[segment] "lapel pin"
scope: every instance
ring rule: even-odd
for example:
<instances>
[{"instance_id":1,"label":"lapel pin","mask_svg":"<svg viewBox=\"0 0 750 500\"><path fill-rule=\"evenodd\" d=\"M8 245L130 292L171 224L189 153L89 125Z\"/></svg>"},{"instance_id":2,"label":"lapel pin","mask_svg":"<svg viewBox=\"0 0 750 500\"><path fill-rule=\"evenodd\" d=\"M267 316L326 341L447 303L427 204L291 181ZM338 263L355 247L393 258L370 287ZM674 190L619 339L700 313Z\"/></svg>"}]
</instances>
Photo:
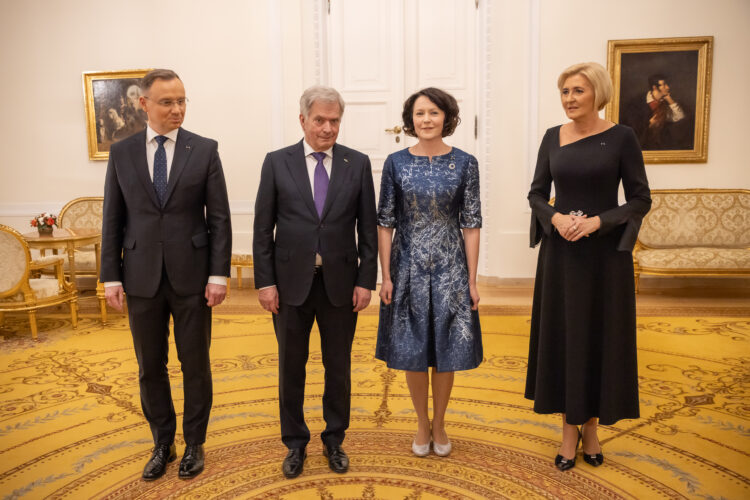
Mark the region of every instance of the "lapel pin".
<instances>
[{"instance_id":1,"label":"lapel pin","mask_svg":"<svg viewBox=\"0 0 750 500\"><path fill-rule=\"evenodd\" d=\"M190 150L191 148L191 146L189 145L187 145L185 146L186 150Z\"/></svg>"},{"instance_id":2,"label":"lapel pin","mask_svg":"<svg viewBox=\"0 0 750 500\"><path fill-rule=\"evenodd\" d=\"M346 158L344 158L344 162L348 163L350 161Z\"/></svg>"},{"instance_id":3,"label":"lapel pin","mask_svg":"<svg viewBox=\"0 0 750 500\"><path fill-rule=\"evenodd\" d=\"M449 169L453 170L456 167L454 163L450 163L449 165Z\"/></svg>"}]
</instances>

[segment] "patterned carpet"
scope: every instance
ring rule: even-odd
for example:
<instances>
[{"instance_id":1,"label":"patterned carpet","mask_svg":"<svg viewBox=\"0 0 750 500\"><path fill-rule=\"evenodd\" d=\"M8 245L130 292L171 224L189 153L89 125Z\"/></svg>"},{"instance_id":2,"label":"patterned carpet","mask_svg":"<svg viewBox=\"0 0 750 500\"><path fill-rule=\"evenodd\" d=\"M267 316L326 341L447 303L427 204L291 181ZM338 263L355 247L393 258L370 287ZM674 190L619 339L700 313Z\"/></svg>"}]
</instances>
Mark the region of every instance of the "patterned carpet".
<instances>
[{"instance_id":1,"label":"patterned carpet","mask_svg":"<svg viewBox=\"0 0 750 500\"><path fill-rule=\"evenodd\" d=\"M210 498L327 499L649 498L750 498L750 319L735 317L638 317L642 419L600 429L606 464L596 470L580 460L575 469L562 474L552 465L560 434L560 416L537 416L522 395L525 376L529 318L525 315L495 315L482 313L486 360L478 370L457 374L454 396L446 417L454 451L449 458L414 458L409 449L416 425L403 375L373 360L377 315L361 315L354 347L352 420L345 446L352 463L348 475L330 473L317 436L324 425L321 416L322 368L316 334L311 345L306 412L314 435L303 475L293 481L284 479L279 468L286 451L279 440L276 345L268 315L215 314L212 354L215 394L204 473L192 481L177 480L177 462L170 464L166 477L151 483L142 482L139 475L151 449L149 430L140 412L135 361L125 317L115 315L110 327L104 329L93 315L84 315L77 331L71 330L65 314L40 318L39 343L31 342L25 317L8 315L0 333L0 498ZM181 375L173 345L170 366L177 406L181 407ZM178 433L178 454L184 444Z\"/></svg>"}]
</instances>

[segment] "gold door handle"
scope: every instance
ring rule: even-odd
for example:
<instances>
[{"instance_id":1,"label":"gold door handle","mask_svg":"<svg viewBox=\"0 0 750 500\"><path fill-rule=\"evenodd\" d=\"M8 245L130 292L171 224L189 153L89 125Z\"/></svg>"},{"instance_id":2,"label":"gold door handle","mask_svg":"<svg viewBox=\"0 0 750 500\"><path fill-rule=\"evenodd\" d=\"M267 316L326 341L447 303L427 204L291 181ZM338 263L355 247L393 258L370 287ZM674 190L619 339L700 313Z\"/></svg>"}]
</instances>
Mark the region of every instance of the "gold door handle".
<instances>
[{"instance_id":1,"label":"gold door handle","mask_svg":"<svg viewBox=\"0 0 750 500\"><path fill-rule=\"evenodd\" d=\"M385 129L386 132L396 134L400 134L402 130L402 128L401 127L397 125L392 128L389 128Z\"/></svg>"}]
</instances>

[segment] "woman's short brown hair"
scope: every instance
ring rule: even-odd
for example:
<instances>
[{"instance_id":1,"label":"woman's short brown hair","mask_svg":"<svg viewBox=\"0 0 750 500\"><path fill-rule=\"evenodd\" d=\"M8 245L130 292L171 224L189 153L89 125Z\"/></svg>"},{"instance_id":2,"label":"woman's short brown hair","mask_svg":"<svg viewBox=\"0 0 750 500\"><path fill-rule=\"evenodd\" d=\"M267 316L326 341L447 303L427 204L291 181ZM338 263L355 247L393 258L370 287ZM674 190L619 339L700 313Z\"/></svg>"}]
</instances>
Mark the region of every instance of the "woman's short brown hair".
<instances>
[{"instance_id":1,"label":"woman's short brown hair","mask_svg":"<svg viewBox=\"0 0 750 500\"><path fill-rule=\"evenodd\" d=\"M404 126L403 131L407 136L418 137L414 131L413 112L415 102L421 96L427 97L432 102L445 114L442 133L442 137L451 136L461 121L459 115L459 108L456 99L448 93L442 90L433 87L429 87L421 90L413 94L405 101L402 114L402 118Z\"/></svg>"},{"instance_id":2,"label":"woman's short brown hair","mask_svg":"<svg viewBox=\"0 0 750 500\"><path fill-rule=\"evenodd\" d=\"M613 89L610 77L606 69L598 63L592 62L586 62L573 65L565 69L560 75L558 79L558 89L562 90L565 81L570 77L577 74L583 75L590 83L594 89L595 99L595 106L597 110L603 109L610 100L613 93Z\"/></svg>"}]
</instances>

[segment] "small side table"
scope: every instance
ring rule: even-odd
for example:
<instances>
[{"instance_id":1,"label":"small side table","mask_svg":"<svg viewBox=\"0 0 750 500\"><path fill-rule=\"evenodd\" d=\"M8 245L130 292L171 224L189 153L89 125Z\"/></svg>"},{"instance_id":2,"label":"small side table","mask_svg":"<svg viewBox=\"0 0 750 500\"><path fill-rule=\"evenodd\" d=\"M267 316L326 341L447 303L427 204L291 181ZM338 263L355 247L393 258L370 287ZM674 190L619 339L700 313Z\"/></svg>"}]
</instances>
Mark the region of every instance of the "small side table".
<instances>
[{"instance_id":1,"label":"small side table","mask_svg":"<svg viewBox=\"0 0 750 500\"><path fill-rule=\"evenodd\" d=\"M68 257L70 277L71 284L77 289L76 278L75 253L76 248L93 245L95 249L96 267L96 275L98 279L100 271L100 250L102 233L99 229L83 228L54 228L52 235L41 235L36 231L23 234L23 238L31 248L38 249L43 256L46 250L51 249L56 256L59 249L65 250ZM97 279L96 297L99 301L102 323L106 325L107 319L106 303L103 286Z\"/></svg>"}]
</instances>

